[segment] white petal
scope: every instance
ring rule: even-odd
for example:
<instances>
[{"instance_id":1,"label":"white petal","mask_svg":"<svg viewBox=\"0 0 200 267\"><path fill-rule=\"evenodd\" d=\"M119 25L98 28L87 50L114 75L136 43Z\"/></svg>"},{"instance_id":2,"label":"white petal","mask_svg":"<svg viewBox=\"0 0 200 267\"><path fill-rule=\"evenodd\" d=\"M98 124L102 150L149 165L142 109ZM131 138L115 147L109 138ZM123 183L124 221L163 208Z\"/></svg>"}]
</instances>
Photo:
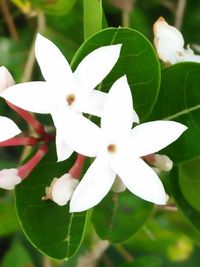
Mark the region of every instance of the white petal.
<instances>
[{"instance_id":1,"label":"white petal","mask_svg":"<svg viewBox=\"0 0 200 267\"><path fill-rule=\"evenodd\" d=\"M111 166L113 169L119 176L130 191L137 196L145 200L161 205L166 204L167 198L164 188L158 176L144 161L139 158L133 158L132 155L127 153L121 157L116 157L113 161Z\"/></svg>"},{"instance_id":2,"label":"white petal","mask_svg":"<svg viewBox=\"0 0 200 267\"><path fill-rule=\"evenodd\" d=\"M56 137L56 147L58 162L59 162L63 161L67 159L72 155L73 151L70 147L66 144L58 133L58 132L57 130Z\"/></svg>"},{"instance_id":3,"label":"white petal","mask_svg":"<svg viewBox=\"0 0 200 267\"><path fill-rule=\"evenodd\" d=\"M23 83L17 84L11 87L10 87L1 93L1 97L5 98L8 101L21 108L32 112L41 113L49 113L54 109L57 107L58 103L59 96L57 96L56 91L54 93L54 91L51 87L51 85L45 82L26 82L28 83Z\"/></svg>"},{"instance_id":4,"label":"white petal","mask_svg":"<svg viewBox=\"0 0 200 267\"><path fill-rule=\"evenodd\" d=\"M154 153L164 148L173 142L180 137L180 136L187 128L187 127L180 123L172 121L152 121L154 122L149 122L141 124L133 128L132 132L131 143L134 155L138 156L139 157Z\"/></svg>"},{"instance_id":5,"label":"white petal","mask_svg":"<svg viewBox=\"0 0 200 267\"><path fill-rule=\"evenodd\" d=\"M52 200L56 203L61 206L66 205L69 200L70 200L73 193L79 182L77 179L73 179L70 174L66 174L54 181L52 188Z\"/></svg>"},{"instance_id":6,"label":"white petal","mask_svg":"<svg viewBox=\"0 0 200 267\"><path fill-rule=\"evenodd\" d=\"M103 199L110 189L114 181L116 175L115 174L109 167L107 163L102 158L98 157L96 159L89 168L79 184L75 190L71 200L70 203L70 212L78 212L86 210L95 206L96 205Z\"/></svg>"},{"instance_id":7,"label":"white petal","mask_svg":"<svg viewBox=\"0 0 200 267\"><path fill-rule=\"evenodd\" d=\"M35 52L36 58L41 70L43 76L46 81L51 82L57 84L57 90L60 89L60 85L66 82L66 86L70 85L69 84L73 83L74 79L73 74L69 65L67 61L63 55L53 42L52 42L40 34L38 34L36 39L35 48Z\"/></svg>"},{"instance_id":8,"label":"white petal","mask_svg":"<svg viewBox=\"0 0 200 267\"><path fill-rule=\"evenodd\" d=\"M116 63L119 57L122 44L118 44L116 45L104 46L97 49L96 49L85 57L78 66L74 73L76 79L79 84L81 90L89 91L95 88L107 75L112 69Z\"/></svg>"},{"instance_id":9,"label":"white petal","mask_svg":"<svg viewBox=\"0 0 200 267\"><path fill-rule=\"evenodd\" d=\"M154 41L159 57L165 62L167 62L173 64L177 62L176 56L184 52L184 40L182 34L174 27L169 25L164 19L164 18L160 17L155 23L153 28L154 30L154 37L155 35Z\"/></svg>"},{"instance_id":10,"label":"white petal","mask_svg":"<svg viewBox=\"0 0 200 267\"><path fill-rule=\"evenodd\" d=\"M6 67L2 66L1 68L0 66L0 92L4 91L4 90L10 86L14 85L15 83L15 82L12 76Z\"/></svg>"},{"instance_id":11,"label":"white petal","mask_svg":"<svg viewBox=\"0 0 200 267\"><path fill-rule=\"evenodd\" d=\"M15 189L13 188L23 180L18 176L18 170L16 169L5 169L0 171L0 188L7 189L5 190L10 190Z\"/></svg>"},{"instance_id":12,"label":"white petal","mask_svg":"<svg viewBox=\"0 0 200 267\"><path fill-rule=\"evenodd\" d=\"M101 120L101 126L103 130L112 135L116 135L120 136L125 132L130 131L131 127L132 127L133 117L132 97L131 93L127 80L126 76L123 76L114 83L109 92L105 103Z\"/></svg>"},{"instance_id":13,"label":"white petal","mask_svg":"<svg viewBox=\"0 0 200 267\"><path fill-rule=\"evenodd\" d=\"M91 157L96 156L98 149L100 137L100 131L99 127L80 114L74 112L66 109L64 110L59 110L53 113L52 115L54 122L55 126L59 132L59 135L67 145L75 151L83 155Z\"/></svg>"},{"instance_id":14,"label":"white petal","mask_svg":"<svg viewBox=\"0 0 200 267\"><path fill-rule=\"evenodd\" d=\"M101 92L102 91L92 90L87 99L82 104L81 110L83 113L87 113L96 116L101 117L103 109L107 95L107 93Z\"/></svg>"},{"instance_id":15,"label":"white petal","mask_svg":"<svg viewBox=\"0 0 200 267\"><path fill-rule=\"evenodd\" d=\"M116 193L124 192L126 190L126 186L125 185L119 176L116 176L115 180L112 186L111 190Z\"/></svg>"},{"instance_id":16,"label":"white petal","mask_svg":"<svg viewBox=\"0 0 200 267\"><path fill-rule=\"evenodd\" d=\"M10 119L6 117L0 116L0 129L1 127L0 136L0 142L4 141L13 137L16 135L18 135L21 131L14 122Z\"/></svg>"}]
</instances>

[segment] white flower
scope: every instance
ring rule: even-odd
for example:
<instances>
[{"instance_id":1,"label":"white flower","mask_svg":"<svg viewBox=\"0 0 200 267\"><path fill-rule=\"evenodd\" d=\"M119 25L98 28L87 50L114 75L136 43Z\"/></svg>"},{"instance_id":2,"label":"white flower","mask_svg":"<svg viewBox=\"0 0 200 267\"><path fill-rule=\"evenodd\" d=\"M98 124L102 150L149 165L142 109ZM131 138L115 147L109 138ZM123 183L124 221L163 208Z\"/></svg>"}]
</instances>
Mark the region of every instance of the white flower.
<instances>
[{"instance_id":1,"label":"white flower","mask_svg":"<svg viewBox=\"0 0 200 267\"><path fill-rule=\"evenodd\" d=\"M2 92L7 88L15 84L15 82L12 76L8 70L5 66L1 66L0 69L0 92Z\"/></svg>"},{"instance_id":2,"label":"white flower","mask_svg":"<svg viewBox=\"0 0 200 267\"><path fill-rule=\"evenodd\" d=\"M73 116L73 124L78 126L84 118L81 113L88 113L93 115L100 116L102 111L102 107L104 103L106 95L105 93L95 90L94 89L106 76L111 70L119 58L121 44L106 46L104 46L93 51L84 58L73 73L67 61L59 50L51 41L39 34L38 33L35 46L35 50L36 58L44 78L47 82L38 81L18 84L11 87L0 95L15 105L26 110L44 114L49 113L53 116L54 123L58 131L56 139L58 160L63 160L69 157L73 151L70 147L70 143L66 142L63 149L64 143L60 134L60 130L59 126L64 124L70 127ZM61 115L64 109L66 116ZM81 131L80 126L78 131Z\"/></svg>"},{"instance_id":3,"label":"white flower","mask_svg":"<svg viewBox=\"0 0 200 267\"><path fill-rule=\"evenodd\" d=\"M46 188L46 196L41 199L45 200L50 199L56 203L61 206L66 205L69 200L70 200L73 193L75 189L79 182L78 180L73 178L69 173L65 174L59 178L54 178L50 186Z\"/></svg>"},{"instance_id":4,"label":"white flower","mask_svg":"<svg viewBox=\"0 0 200 267\"><path fill-rule=\"evenodd\" d=\"M0 188L6 189L9 190L15 189L13 188L23 180L18 176L18 170L13 168L11 169L5 169L0 171Z\"/></svg>"},{"instance_id":5,"label":"white flower","mask_svg":"<svg viewBox=\"0 0 200 267\"><path fill-rule=\"evenodd\" d=\"M101 120L101 129L95 125L88 127L88 133L93 128L93 133L91 145L96 153L96 158L85 174L81 181L75 190L70 203L70 212L77 212L82 211L92 207L99 203L111 188L115 180L117 174L128 189L134 194L148 201L161 205L166 203L167 197L161 181L155 172L140 157L148 155L162 149L177 139L187 128L183 125L179 123L171 121L157 121L144 123L132 129L132 98L129 86L125 75L114 83L107 97ZM80 148L78 143L77 148L83 149L84 144L80 143ZM88 142L85 146L85 153L87 151Z\"/></svg>"},{"instance_id":6,"label":"white flower","mask_svg":"<svg viewBox=\"0 0 200 267\"><path fill-rule=\"evenodd\" d=\"M10 119L6 117L2 116L0 116L0 125L1 129L0 134L0 142L7 140L13 137L21 132L21 131L14 122Z\"/></svg>"},{"instance_id":7,"label":"white flower","mask_svg":"<svg viewBox=\"0 0 200 267\"><path fill-rule=\"evenodd\" d=\"M184 40L182 35L180 31L174 27L169 25L162 16L154 23L153 29L154 31L154 42L159 58L166 63L170 64L174 64L180 62L188 61L195 62L200 62L200 57L199 55L195 55L193 51L188 45L186 49L184 47Z\"/></svg>"}]
</instances>

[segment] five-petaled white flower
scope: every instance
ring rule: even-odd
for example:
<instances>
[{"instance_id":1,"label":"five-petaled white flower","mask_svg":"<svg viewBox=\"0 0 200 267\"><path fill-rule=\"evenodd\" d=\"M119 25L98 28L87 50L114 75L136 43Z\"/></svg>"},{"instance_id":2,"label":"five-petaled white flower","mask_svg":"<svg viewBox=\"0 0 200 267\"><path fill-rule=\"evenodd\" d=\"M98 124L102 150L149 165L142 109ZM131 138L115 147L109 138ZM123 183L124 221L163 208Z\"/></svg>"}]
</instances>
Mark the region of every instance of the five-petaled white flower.
<instances>
[{"instance_id":1,"label":"five-petaled white flower","mask_svg":"<svg viewBox=\"0 0 200 267\"><path fill-rule=\"evenodd\" d=\"M67 61L59 50L51 41L39 34L38 34L36 39L35 50L36 58L44 78L47 82L39 81L18 84L9 88L0 95L15 105L20 107L26 110L38 113L50 113L54 121L57 131L56 142L58 158L59 161L66 159L72 154L73 150L69 142L64 142L61 134L60 133L60 126L66 125L66 127L73 129L73 133L78 128L81 133L81 126L86 120L81 113L87 113L98 116L101 115L102 109L106 94L93 89L106 77L106 76L114 66L118 59L120 54L121 44L100 47L89 54L83 59L73 73ZM64 110L65 116L62 115Z\"/></svg>"},{"instance_id":2,"label":"five-petaled white flower","mask_svg":"<svg viewBox=\"0 0 200 267\"><path fill-rule=\"evenodd\" d=\"M70 212L76 212L83 211L92 207L99 203L111 188L117 175L119 176L127 188L134 194L148 201L161 205L166 204L167 198L164 188L158 176L140 157L154 153L168 145L177 139L188 127L173 121L157 121L144 123L139 125L132 129L132 98L129 86L125 75L114 83L108 94L104 107L101 119L101 129L95 125L88 127L88 132L92 131L93 137L91 141L90 148L88 148L89 144L84 142L77 144L83 151L85 145L85 155L87 155L87 149L90 152L92 146L96 158L88 170L75 190L70 203Z\"/></svg>"},{"instance_id":3,"label":"five-petaled white flower","mask_svg":"<svg viewBox=\"0 0 200 267\"><path fill-rule=\"evenodd\" d=\"M188 61L195 62L200 62L200 57L199 55L195 55L193 51L188 45L186 49L184 47L184 40L182 35L180 31L174 27L169 25L162 16L155 23L153 27L154 33L154 42L159 58L166 63L171 64L175 64L175 63Z\"/></svg>"}]
</instances>

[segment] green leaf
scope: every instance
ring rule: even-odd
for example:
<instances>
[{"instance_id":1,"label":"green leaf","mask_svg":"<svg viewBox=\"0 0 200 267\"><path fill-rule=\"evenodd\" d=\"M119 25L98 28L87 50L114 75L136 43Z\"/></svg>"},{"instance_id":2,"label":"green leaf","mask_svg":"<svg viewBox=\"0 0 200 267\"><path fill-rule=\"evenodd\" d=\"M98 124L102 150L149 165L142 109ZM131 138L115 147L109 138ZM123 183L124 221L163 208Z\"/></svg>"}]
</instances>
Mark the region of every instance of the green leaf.
<instances>
[{"instance_id":1,"label":"green leaf","mask_svg":"<svg viewBox=\"0 0 200 267\"><path fill-rule=\"evenodd\" d=\"M84 40L88 39L90 36L96 33L102 29L102 12L103 14L102 5L102 1L100 0L83 0L84 8Z\"/></svg>"},{"instance_id":2,"label":"green leaf","mask_svg":"<svg viewBox=\"0 0 200 267\"><path fill-rule=\"evenodd\" d=\"M18 267L33 267L33 264L31 258L28 253L25 249L19 242L20 241L14 241L10 249L7 253L3 260L1 267L9 267L13 266Z\"/></svg>"},{"instance_id":3,"label":"green leaf","mask_svg":"<svg viewBox=\"0 0 200 267\"><path fill-rule=\"evenodd\" d=\"M164 267L162 259L155 255L150 255L148 256L142 256L137 258L131 263L126 263L119 266L120 267L148 267L146 266L151 267Z\"/></svg>"},{"instance_id":4,"label":"green leaf","mask_svg":"<svg viewBox=\"0 0 200 267\"><path fill-rule=\"evenodd\" d=\"M109 75L104 80L98 89L103 91L108 92L112 85L117 79L126 74L133 94L134 107L139 115L140 119L142 120L150 113L157 98L160 82L160 66L153 48L149 41L144 36L138 32L130 29L120 28L109 28L94 35L85 42L76 53L72 61L72 68L75 69L82 59L88 54L95 49L102 46L122 43L121 55L117 63ZM88 80L90 77L90 73L88 73Z\"/></svg>"},{"instance_id":5,"label":"green leaf","mask_svg":"<svg viewBox=\"0 0 200 267\"><path fill-rule=\"evenodd\" d=\"M196 229L196 230L200 231L200 212L191 205L186 199L181 190L180 184L181 170L178 170L178 168L174 168L172 172L170 177L171 189L173 195L176 202L178 206L184 214L193 225Z\"/></svg>"},{"instance_id":6,"label":"green leaf","mask_svg":"<svg viewBox=\"0 0 200 267\"><path fill-rule=\"evenodd\" d=\"M152 211L153 205L140 199L132 194L126 190L125 192L117 194L117 193L110 192L105 198L98 206L94 208L92 215L92 221L94 225L95 229L97 233L101 239L106 239L114 243L125 241L142 227L150 215Z\"/></svg>"},{"instance_id":7,"label":"green leaf","mask_svg":"<svg viewBox=\"0 0 200 267\"><path fill-rule=\"evenodd\" d=\"M200 63L188 63L182 63L176 64L162 71L162 78L160 91L157 102L151 115L149 119L155 120L158 119L174 120L182 123L188 126L188 130L173 144L168 147L170 148L164 149L165 153L171 157L175 163L180 163L194 158L200 156L200 144L199 140L200 126L200 79Z\"/></svg>"},{"instance_id":8,"label":"green leaf","mask_svg":"<svg viewBox=\"0 0 200 267\"><path fill-rule=\"evenodd\" d=\"M27 237L38 250L52 258L59 259L67 259L73 256L79 247L82 239L86 218L86 212L78 213L69 213L69 205L61 207L51 201L42 201L41 199L45 194L45 187L49 186L54 177L59 177L67 171L73 163L73 157L64 162L57 163L55 157L56 153L53 148L27 179L16 188L16 203L17 211L21 225Z\"/></svg>"},{"instance_id":9,"label":"green leaf","mask_svg":"<svg viewBox=\"0 0 200 267\"><path fill-rule=\"evenodd\" d=\"M55 1L47 0L32 0L31 3L34 6L39 8L43 11L49 14L56 15L63 15L69 13L72 8L74 5L76 1L77 0L53 0Z\"/></svg>"},{"instance_id":10,"label":"green leaf","mask_svg":"<svg viewBox=\"0 0 200 267\"><path fill-rule=\"evenodd\" d=\"M200 175L199 177L200 171L200 158L198 158L194 160L184 164L181 164L179 168L179 176L180 188L185 198L191 205L194 208L200 212L200 193L199 195L200 189Z\"/></svg>"}]
</instances>

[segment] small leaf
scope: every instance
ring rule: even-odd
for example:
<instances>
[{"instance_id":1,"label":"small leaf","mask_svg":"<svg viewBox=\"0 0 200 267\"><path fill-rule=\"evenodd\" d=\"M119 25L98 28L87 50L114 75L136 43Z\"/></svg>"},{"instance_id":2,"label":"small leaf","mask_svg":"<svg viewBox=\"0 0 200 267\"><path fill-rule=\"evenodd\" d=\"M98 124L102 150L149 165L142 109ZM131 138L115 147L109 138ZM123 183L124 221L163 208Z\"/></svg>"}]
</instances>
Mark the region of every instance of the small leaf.
<instances>
[{"instance_id":1,"label":"small leaf","mask_svg":"<svg viewBox=\"0 0 200 267\"><path fill-rule=\"evenodd\" d=\"M130 29L118 28L109 28L94 35L85 42L82 45L75 55L72 61L72 68L75 69L83 58L92 51L97 48L102 46L116 44L122 44L121 54L119 59L112 71L97 88L107 93L116 80L125 74L127 75L128 81L132 91L133 97L134 107L139 115L141 121L150 113L157 98L160 82L160 66L153 48L149 41L144 36L138 32ZM88 73L88 80L90 76L90 73Z\"/></svg>"},{"instance_id":2,"label":"small leaf","mask_svg":"<svg viewBox=\"0 0 200 267\"><path fill-rule=\"evenodd\" d=\"M117 194L117 193L110 192L102 202L96 207L94 209L92 216L92 221L94 225L95 229L97 233L101 239L106 239L114 243L125 241L142 227L150 215L152 211L153 205L140 199L129 192L125 190L125 192Z\"/></svg>"},{"instance_id":3,"label":"small leaf","mask_svg":"<svg viewBox=\"0 0 200 267\"><path fill-rule=\"evenodd\" d=\"M16 202L17 212L23 229L28 238L38 250L52 258L59 259L67 259L74 255L79 247L81 242L85 224L86 216L86 212L78 213L69 213L69 205L61 207L51 201L42 201L41 199L45 194L45 187L49 186L54 177L59 177L65 173L73 163L73 157L64 162L56 163L55 154L56 156L55 149L52 149L27 179L16 188Z\"/></svg>"},{"instance_id":4,"label":"small leaf","mask_svg":"<svg viewBox=\"0 0 200 267\"><path fill-rule=\"evenodd\" d=\"M188 63L182 63L176 64L162 71L162 75L161 86L157 102L155 106L153 111L148 120L154 120L158 119L173 120L180 122L188 126L188 130L173 144L169 146L166 150L165 148L164 153L170 156L175 163L180 163L194 158L200 156L200 144L199 140L200 122L200 75L200 63Z\"/></svg>"},{"instance_id":5,"label":"small leaf","mask_svg":"<svg viewBox=\"0 0 200 267\"><path fill-rule=\"evenodd\" d=\"M9 267L13 266L18 267L33 267L33 264L31 258L28 253L25 249L19 242L20 241L14 241L10 249L5 256L2 263L1 267Z\"/></svg>"},{"instance_id":6,"label":"small leaf","mask_svg":"<svg viewBox=\"0 0 200 267\"><path fill-rule=\"evenodd\" d=\"M84 40L85 40L102 29L102 12L103 14L102 5L102 1L100 0L85 0L83 1L84 7Z\"/></svg>"}]
</instances>

